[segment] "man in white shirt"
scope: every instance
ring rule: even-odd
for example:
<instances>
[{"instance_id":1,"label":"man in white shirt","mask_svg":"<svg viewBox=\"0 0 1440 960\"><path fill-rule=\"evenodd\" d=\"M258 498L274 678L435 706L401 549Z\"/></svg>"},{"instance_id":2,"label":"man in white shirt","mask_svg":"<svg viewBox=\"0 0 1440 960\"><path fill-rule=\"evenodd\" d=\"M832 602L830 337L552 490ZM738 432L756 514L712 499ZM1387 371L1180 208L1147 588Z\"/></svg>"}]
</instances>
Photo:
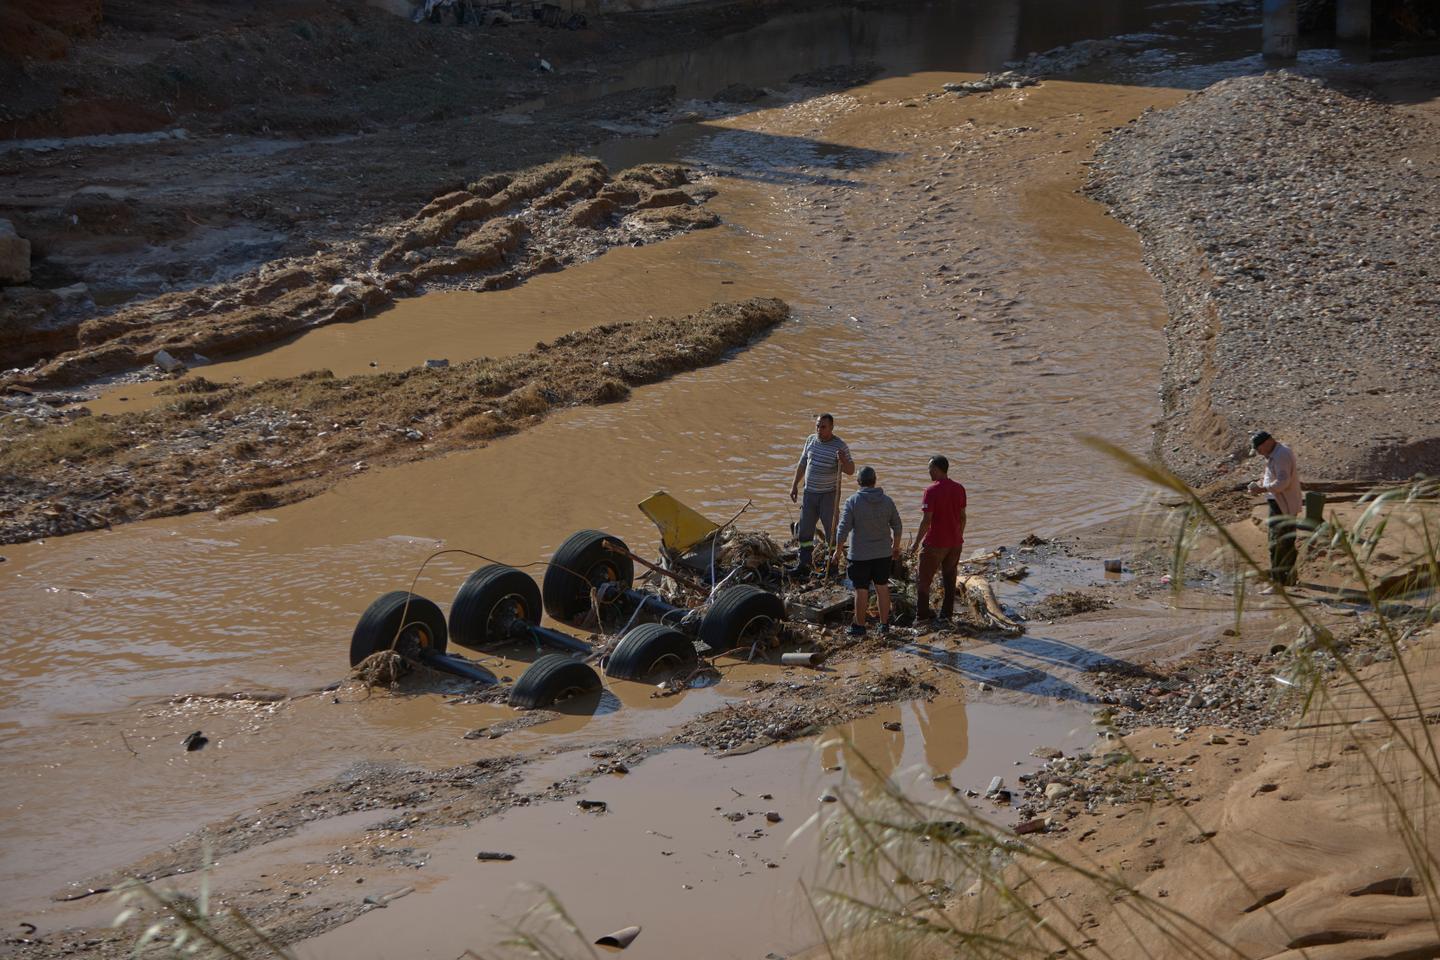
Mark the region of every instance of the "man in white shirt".
<instances>
[{"instance_id":1,"label":"man in white shirt","mask_svg":"<svg viewBox=\"0 0 1440 960\"><path fill-rule=\"evenodd\" d=\"M1252 494L1263 493L1266 497L1269 509L1268 527L1272 582L1292 586L1295 582L1296 550L1296 517L1301 509L1302 495L1294 453L1290 448L1277 442L1268 432L1260 430L1251 437L1252 449L1268 460L1262 479L1250 483L1246 490ZM1274 588L1267 588L1261 593L1269 593Z\"/></svg>"}]
</instances>

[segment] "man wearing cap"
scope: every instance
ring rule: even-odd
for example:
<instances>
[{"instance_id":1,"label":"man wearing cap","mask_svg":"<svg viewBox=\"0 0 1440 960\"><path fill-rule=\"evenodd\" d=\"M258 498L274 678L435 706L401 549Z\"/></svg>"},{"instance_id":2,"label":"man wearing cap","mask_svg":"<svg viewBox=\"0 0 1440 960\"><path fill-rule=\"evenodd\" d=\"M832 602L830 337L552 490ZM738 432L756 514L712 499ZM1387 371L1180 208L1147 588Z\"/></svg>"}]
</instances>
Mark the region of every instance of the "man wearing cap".
<instances>
[{"instance_id":1,"label":"man wearing cap","mask_svg":"<svg viewBox=\"0 0 1440 960\"><path fill-rule=\"evenodd\" d=\"M1252 494L1263 493L1268 502L1269 517L1267 521L1272 583L1291 585L1295 583L1296 547L1296 517L1301 510L1302 495L1294 453L1289 447L1276 441L1268 432L1261 430L1251 436L1252 449L1266 458L1267 464L1262 478L1247 485L1247 491ZM1266 587L1261 593L1273 593L1273 587Z\"/></svg>"},{"instance_id":2,"label":"man wearing cap","mask_svg":"<svg viewBox=\"0 0 1440 960\"><path fill-rule=\"evenodd\" d=\"M892 560L900 558L902 523L897 506L876 484L877 477L874 468L867 466L860 470L858 476L860 490L849 498L844 505L837 532L834 559L837 567L847 535L851 538L847 575L852 582L855 594L854 621L848 632L856 637L865 635L869 604L869 589L873 583L877 596L879 619L878 633L884 634L889 630L890 604L889 582Z\"/></svg>"},{"instance_id":3,"label":"man wearing cap","mask_svg":"<svg viewBox=\"0 0 1440 960\"><path fill-rule=\"evenodd\" d=\"M834 432L834 417L828 413L823 413L815 419L815 433L807 438L795 470L790 497L802 505L795 533L799 548L798 564L786 572L800 579L810 575L816 526L819 521L834 544L839 543L835 528L839 504L841 474L852 475L856 469L848 447ZM803 499L800 490L802 477L804 481Z\"/></svg>"}]
</instances>

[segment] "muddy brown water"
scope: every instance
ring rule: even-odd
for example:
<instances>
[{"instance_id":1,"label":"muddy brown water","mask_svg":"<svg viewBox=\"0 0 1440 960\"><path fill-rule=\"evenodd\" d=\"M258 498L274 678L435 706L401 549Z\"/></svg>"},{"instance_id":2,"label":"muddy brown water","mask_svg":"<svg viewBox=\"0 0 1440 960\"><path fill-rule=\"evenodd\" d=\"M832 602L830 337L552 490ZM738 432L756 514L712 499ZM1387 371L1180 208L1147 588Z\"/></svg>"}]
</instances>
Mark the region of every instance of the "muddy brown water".
<instances>
[{"instance_id":1,"label":"muddy brown water","mask_svg":"<svg viewBox=\"0 0 1440 960\"><path fill-rule=\"evenodd\" d=\"M256 377L326 365L346 372L377 358L395 364L514 351L566 329L653 312L695 309L721 296L778 293L795 305L795 320L727 363L640 390L624 405L564 411L531 430L466 454L357 476L311 502L223 522L200 515L5 549L0 588L13 641L0 652L0 734L8 761L0 881L15 902L30 902L67 882L126 861L218 816L291 793L368 755L432 765L459 762L498 747L460 737L506 713L504 708L449 705L442 696L342 701L316 695L275 703L189 696L239 692L306 695L343 674L346 642L358 614L381 591L408 586L421 562L438 549L461 548L520 565L542 560L573 530L599 526L647 551L655 535L633 504L662 487L719 520L753 501L740 523L782 536L795 512L784 491L812 415L829 409L862 464L873 464L912 526L929 453L946 452L972 497L968 544L979 547L1078 528L1125 512L1141 490L1074 441L1088 432L1143 450L1154 418L1164 309L1133 236L1076 193L1088 144L1105 129L1178 92L1060 82L990 98L925 98L955 74L919 73L793 105L762 109L687 132L685 156L715 179L724 227L640 250L619 252L502 294L424 298L349 327L319 331L262 356L227 364L225 376ZM507 753L543 742L652 734L738 694L724 684L649 710L648 692L616 696L617 709L521 731L499 741ZM429 563L415 589L444 603L478 559L448 554ZM206 750L186 754L179 740L196 728L213 738Z\"/></svg>"},{"instance_id":2,"label":"muddy brown water","mask_svg":"<svg viewBox=\"0 0 1440 960\"><path fill-rule=\"evenodd\" d=\"M558 898L587 943L608 932L636 924L643 929L626 956L670 958L682 944L703 944L706 957L749 958L804 949L820 941L801 883L816 892L849 889L841 858L825 853L839 805L821 797L841 798L861 809L878 802L882 782L932 810L935 820L957 817L962 807L951 787L982 791L997 772L1010 781L1037 761L1014 767L1014 758L1042 745L1072 750L1087 744L1088 717L1082 712L984 705L910 703L882 708L875 715L804 742L721 761L681 749L649 759L628 776L595 781L582 796L607 803L605 814L586 813L569 801L509 811L452 837L426 868L419 896L407 896L303 945L298 955L306 960L460 956L467 948L487 957L548 890ZM525 922L524 931L583 956L562 924L542 911ZM536 774L564 775L577 761L562 755ZM513 853L511 862L476 862L480 849ZM1021 736L996 735L1012 723L1026 728ZM1000 813L983 801L977 813Z\"/></svg>"},{"instance_id":3,"label":"muddy brown water","mask_svg":"<svg viewBox=\"0 0 1440 960\"><path fill-rule=\"evenodd\" d=\"M518 354L573 330L636 318L633 305L641 304L647 313L661 315L686 313L718 301L789 292L758 270L747 242L748 232L730 226L721 230L688 234L663 243L612 249L603 258L579 264L547 278L542 296L524 287L483 293L440 292L405 300L362 322L325 326L265 352L195 368L185 379L199 375L218 383L294 376L323 366L338 377L415 367L431 359L461 359ZM86 404L95 414L120 413L153 408L173 398L157 393L169 380L112 385Z\"/></svg>"},{"instance_id":4,"label":"muddy brown water","mask_svg":"<svg viewBox=\"0 0 1440 960\"><path fill-rule=\"evenodd\" d=\"M730 362L639 391L625 405L564 412L531 431L473 452L393 470L366 472L308 503L224 523L198 516L11 548L1 576L16 643L4 650L0 721L17 789L4 813L7 835L28 837L24 849L6 845L5 883L38 894L99 864L118 862L240 802L281 795L375 747L416 763L472 755L457 740L489 707L457 711L432 698L386 707L323 704L321 697L285 706L164 701L171 696L241 691L306 692L342 674L346 638L359 611L380 591L406 586L421 560L439 548L463 548L516 564L541 560L573 530L600 526L645 550L655 537L633 504L662 487L718 519L754 501L741 523L782 534L795 513L785 494L794 457L815 411L831 409L861 462L873 464L912 525L928 453L946 451L973 497L969 541L977 546L1074 528L1125 510L1139 492L1074 443L1075 433L1092 431L1141 449L1148 439L1164 311L1132 236L1074 193L1078 171L1060 150L1080 151L1093 131L1171 93L1053 83L1021 99L897 107L938 87L946 75L925 74L717 124L693 157L717 178L725 227L645 250L649 282L638 282L629 251L474 302L484 326L454 322L455 295L412 301L406 315L313 334L250 362L254 375L417 352L462 356L519 348L559 329L646 312L698 308L722 291L783 293L796 306L796 320ZM447 555L427 566L415 589L444 603L477 560ZM1015 164L982 178L963 177L966 146L986 151L985 162ZM185 755L177 740L197 726L220 734L215 748ZM105 782L104 818L94 818L94 782ZM344 336L367 341L341 359Z\"/></svg>"}]
</instances>

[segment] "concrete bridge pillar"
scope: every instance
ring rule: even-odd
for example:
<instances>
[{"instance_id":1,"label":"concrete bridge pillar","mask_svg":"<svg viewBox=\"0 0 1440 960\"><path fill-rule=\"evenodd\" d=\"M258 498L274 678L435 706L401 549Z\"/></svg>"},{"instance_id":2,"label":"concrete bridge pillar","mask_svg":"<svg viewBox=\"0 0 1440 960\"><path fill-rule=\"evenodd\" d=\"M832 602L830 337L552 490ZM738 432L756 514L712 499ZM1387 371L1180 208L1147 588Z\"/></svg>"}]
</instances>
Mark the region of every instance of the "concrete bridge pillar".
<instances>
[{"instance_id":1,"label":"concrete bridge pillar","mask_svg":"<svg viewBox=\"0 0 1440 960\"><path fill-rule=\"evenodd\" d=\"M1336 34L1338 39L1355 42L1369 42L1371 34L1371 0L1337 0Z\"/></svg>"},{"instance_id":2,"label":"concrete bridge pillar","mask_svg":"<svg viewBox=\"0 0 1440 960\"><path fill-rule=\"evenodd\" d=\"M1262 54L1269 59L1293 59L1297 56L1298 11L1297 0L1262 0Z\"/></svg>"}]
</instances>

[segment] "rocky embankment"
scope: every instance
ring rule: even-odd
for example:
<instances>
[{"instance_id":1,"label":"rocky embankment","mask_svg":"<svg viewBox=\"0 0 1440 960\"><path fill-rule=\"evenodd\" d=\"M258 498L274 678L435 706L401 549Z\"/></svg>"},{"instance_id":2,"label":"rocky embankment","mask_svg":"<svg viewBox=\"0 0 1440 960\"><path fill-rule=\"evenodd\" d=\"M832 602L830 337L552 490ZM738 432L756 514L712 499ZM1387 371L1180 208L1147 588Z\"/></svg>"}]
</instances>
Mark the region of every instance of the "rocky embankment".
<instances>
[{"instance_id":1,"label":"rocky embankment","mask_svg":"<svg viewBox=\"0 0 1440 960\"><path fill-rule=\"evenodd\" d=\"M36 419L20 413L0 420L0 542L8 543L109 526L113 523L218 508L230 512L267 508L305 498L368 466L417 460L472 446L531 426L557 407L625 400L631 388L714 363L783 321L790 311L781 300L756 299L712 306L692 315L599 326L540 344L526 354L501 359L481 358L443 368L338 378L325 371L245 385L227 385L196 378L173 387L174 400L157 410L114 416Z\"/></svg>"},{"instance_id":2,"label":"rocky embankment","mask_svg":"<svg viewBox=\"0 0 1440 960\"><path fill-rule=\"evenodd\" d=\"M1119 131L1098 150L1088 190L1142 236L1147 265L1163 284L1171 316L1156 451L1163 461L1194 485L1219 480L1249 454L1247 436L1262 425L1296 447L1304 477L1380 481L1440 470L1440 342L1435 334L1440 308L1440 118L1431 105L1402 106L1357 99L1314 80L1279 73L1221 81L1168 110L1148 113Z\"/></svg>"}]
</instances>

